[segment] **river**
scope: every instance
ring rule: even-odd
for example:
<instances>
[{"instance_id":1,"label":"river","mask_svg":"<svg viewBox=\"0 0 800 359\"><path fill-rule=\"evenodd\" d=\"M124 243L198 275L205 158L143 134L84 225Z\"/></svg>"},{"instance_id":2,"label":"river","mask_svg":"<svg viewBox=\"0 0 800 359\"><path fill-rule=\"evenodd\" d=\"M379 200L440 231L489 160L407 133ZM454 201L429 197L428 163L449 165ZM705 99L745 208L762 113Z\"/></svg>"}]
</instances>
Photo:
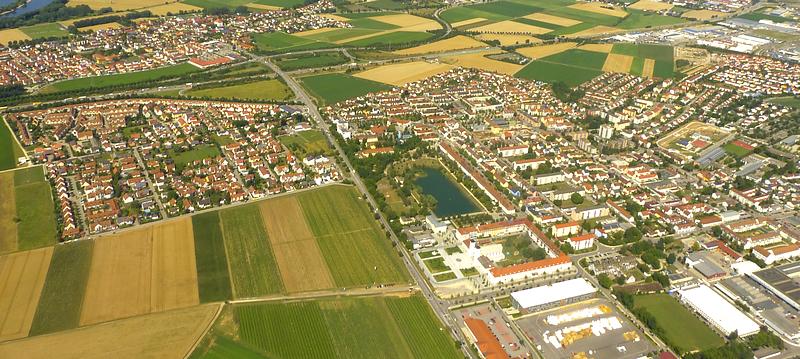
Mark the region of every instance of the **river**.
<instances>
[{"instance_id":1,"label":"river","mask_svg":"<svg viewBox=\"0 0 800 359\"><path fill-rule=\"evenodd\" d=\"M4 15L1 17L13 17L36 11L53 2L55 0L31 0L29 3L21 7L10 13ZM10 4L15 0L0 0L0 7Z\"/></svg>"}]
</instances>

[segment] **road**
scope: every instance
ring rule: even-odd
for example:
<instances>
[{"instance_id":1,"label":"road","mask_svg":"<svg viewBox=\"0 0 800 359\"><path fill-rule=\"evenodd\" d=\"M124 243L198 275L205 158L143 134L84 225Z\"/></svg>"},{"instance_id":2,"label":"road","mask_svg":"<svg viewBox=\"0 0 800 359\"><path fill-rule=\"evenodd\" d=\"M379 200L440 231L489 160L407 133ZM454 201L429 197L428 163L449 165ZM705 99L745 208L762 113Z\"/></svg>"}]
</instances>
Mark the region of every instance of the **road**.
<instances>
[{"instance_id":1,"label":"road","mask_svg":"<svg viewBox=\"0 0 800 359\"><path fill-rule=\"evenodd\" d=\"M269 67L285 81L295 94L297 99L305 105L313 122L321 129L340 156L352 178L355 185L359 191L375 211L379 221L389 234L391 239L400 250L403 256L403 261L414 281L419 287L426 299L431 305L437 316L447 327L451 328L452 334L462 343L461 350L468 358L473 358L473 354L469 349L467 340L459 329L458 324L450 314L448 308L448 303L437 298L429 284L415 266L409 252L402 249L404 245L391 229L389 223L379 210L376 202L369 192L352 165L347 155L331 132L329 126L324 120L318 110L316 104L304 89L290 76L267 58L262 58L263 63Z\"/></svg>"}]
</instances>

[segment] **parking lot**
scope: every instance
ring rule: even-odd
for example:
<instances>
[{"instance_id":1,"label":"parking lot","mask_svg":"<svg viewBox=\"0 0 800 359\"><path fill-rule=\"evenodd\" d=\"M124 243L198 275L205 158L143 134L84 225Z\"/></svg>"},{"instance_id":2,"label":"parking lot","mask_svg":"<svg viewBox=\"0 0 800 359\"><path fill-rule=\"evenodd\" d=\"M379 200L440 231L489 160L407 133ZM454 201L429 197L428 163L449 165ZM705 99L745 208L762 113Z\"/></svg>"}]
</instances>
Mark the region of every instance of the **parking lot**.
<instances>
[{"instance_id":1,"label":"parking lot","mask_svg":"<svg viewBox=\"0 0 800 359\"><path fill-rule=\"evenodd\" d=\"M604 299L593 299L530 315L515 322L545 358L637 358L657 349L649 340L620 314L616 310L612 304Z\"/></svg>"}]
</instances>

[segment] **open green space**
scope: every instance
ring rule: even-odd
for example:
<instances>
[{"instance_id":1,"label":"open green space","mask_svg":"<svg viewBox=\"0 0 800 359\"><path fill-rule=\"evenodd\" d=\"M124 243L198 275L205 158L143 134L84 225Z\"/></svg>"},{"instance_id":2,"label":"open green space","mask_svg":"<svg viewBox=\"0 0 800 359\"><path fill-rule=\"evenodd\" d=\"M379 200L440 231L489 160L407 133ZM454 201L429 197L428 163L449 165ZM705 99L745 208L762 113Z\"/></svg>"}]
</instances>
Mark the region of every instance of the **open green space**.
<instances>
[{"instance_id":1,"label":"open green space","mask_svg":"<svg viewBox=\"0 0 800 359\"><path fill-rule=\"evenodd\" d=\"M47 38L64 37L69 35L69 32L65 29L58 23L43 23L39 24L25 27L21 27L20 30L33 39Z\"/></svg>"},{"instance_id":2,"label":"open green space","mask_svg":"<svg viewBox=\"0 0 800 359\"><path fill-rule=\"evenodd\" d=\"M341 41L352 38L362 36L373 34L380 32L382 30L363 28L340 28L305 36L302 38L325 42L332 42Z\"/></svg>"},{"instance_id":3,"label":"open green space","mask_svg":"<svg viewBox=\"0 0 800 359\"><path fill-rule=\"evenodd\" d=\"M434 274L434 279L439 282L456 279L457 277L455 273L451 272L445 272L447 273L443 273L435 275Z\"/></svg>"},{"instance_id":4,"label":"open green space","mask_svg":"<svg viewBox=\"0 0 800 359\"><path fill-rule=\"evenodd\" d=\"M423 261L425 265L430 271L430 272L435 274L438 273L449 271L452 269L443 261L445 260L441 257L425 260Z\"/></svg>"},{"instance_id":5,"label":"open green space","mask_svg":"<svg viewBox=\"0 0 800 359\"><path fill-rule=\"evenodd\" d=\"M253 42L260 51L267 52L280 52L297 51L317 49L337 46L338 45L325 42L321 42L310 38L305 38L288 34L281 32L271 32L252 35Z\"/></svg>"},{"instance_id":6,"label":"open green space","mask_svg":"<svg viewBox=\"0 0 800 359\"><path fill-rule=\"evenodd\" d=\"M295 133L290 135L281 136L277 139L296 154L302 157L314 154L327 154L331 153L331 148L324 134L318 130L308 130Z\"/></svg>"},{"instance_id":7,"label":"open green space","mask_svg":"<svg viewBox=\"0 0 800 359\"><path fill-rule=\"evenodd\" d=\"M303 5L305 2L302 0L256 0L254 1L250 1L247 3L253 3L262 5L277 6L275 7L289 8Z\"/></svg>"},{"instance_id":8,"label":"open green space","mask_svg":"<svg viewBox=\"0 0 800 359\"><path fill-rule=\"evenodd\" d=\"M298 198L306 220L316 239L337 286L346 287L369 285L377 283L403 283L408 281L409 277L397 254L392 248L389 241L374 220L367 206L359 197L353 187L343 186L329 186L322 189L300 193Z\"/></svg>"},{"instance_id":9,"label":"open green space","mask_svg":"<svg viewBox=\"0 0 800 359\"><path fill-rule=\"evenodd\" d=\"M357 18L349 21L348 23L354 27L359 28L369 29L386 30L390 30L399 28L399 26L387 23L369 18Z\"/></svg>"},{"instance_id":10,"label":"open green space","mask_svg":"<svg viewBox=\"0 0 800 359\"><path fill-rule=\"evenodd\" d=\"M762 20L769 20L776 23L790 22L792 19L780 16L773 15L767 14L760 12L753 12L745 14L737 16L740 18L751 20L756 22Z\"/></svg>"},{"instance_id":11,"label":"open green space","mask_svg":"<svg viewBox=\"0 0 800 359\"><path fill-rule=\"evenodd\" d=\"M607 58L607 54L603 53L576 49L571 49L566 51L542 58L540 61L544 61L563 64L570 66L582 68L586 69L601 70Z\"/></svg>"},{"instance_id":12,"label":"open green space","mask_svg":"<svg viewBox=\"0 0 800 359\"><path fill-rule=\"evenodd\" d=\"M342 101L360 96L373 92L383 91L391 89L391 86L378 82L359 78L345 74L339 73L331 73L300 78L302 85L314 95L320 101L319 105L333 104Z\"/></svg>"},{"instance_id":13,"label":"open green space","mask_svg":"<svg viewBox=\"0 0 800 359\"><path fill-rule=\"evenodd\" d=\"M198 214L192 217L192 221L195 244L195 255L197 271L199 298L202 303L228 300L232 298L230 278L223 235L220 226L219 212L215 211Z\"/></svg>"},{"instance_id":14,"label":"open green space","mask_svg":"<svg viewBox=\"0 0 800 359\"><path fill-rule=\"evenodd\" d=\"M398 31L397 31L344 43L347 45L360 47L365 46L392 45L410 44L420 42L434 37L434 34L426 32Z\"/></svg>"},{"instance_id":15,"label":"open green space","mask_svg":"<svg viewBox=\"0 0 800 359\"><path fill-rule=\"evenodd\" d=\"M634 308L642 308L654 317L658 326L664 330L664 338L667 342L676 347L683 353L696 350L703 350L721 346L724 342L722 338L674 298L667 294L650 294L634 296Z\"/></svg>"},{"instance_id":16,"label":"open green space","mask_svg":"<svg viewBox=\"0 0 800 359\"><path fill-rule=\"evenodd\" d=\"M84 240L61 245L55 247L45 282L30 331L31 336L49 333L76 328L79 326L84 294L88 279L91 264L92 252L94 241Z\"/></svg>"},{"instance_id":17,"label":"open green space","mask_svg":"<svg viewBox=\"0 0 800 359\"><path fill-rule=\"evenodd\" d=\"M796 108L800 108L800 98L791 96L789 96L785 97L771 98L767 100L768 102L784 106Z\"/></svg>"},{"instance_id":18,"label":"open green space","mask_svg":"<svg viewBox=\"0 0 800 359\"><path fill-rule=\"evenodd\" d=\"M259 349L268 357L283 358L386 358L390 357L413 358L461 358L460 354L432 311L421 296L415 295L407 298L391 297L364 297L283 303L274 302L254 305L235 306L235 313L242 341Z\"/></svg>"},{"instance_id":19,"label":"open green space","mask_svg":"<svg viewBox=\"0 0 800 359\"><path fill-rule=\"evenodd\" d=\"M55 211L50 184L44 178L41 165L18 170L26 173L15 172L15 184L14 188L16 205L16 213L18 240L18 250L28 250L48 246L56 243L57 235ZM16 178L25 178L26 180L17 185Z\"/></svg>"},{"instance_id":20,"label":"open green space","mask_svg":"<svg viewBox=\"0 0 800 359\"><path fill-rule=\"evenodd\" d=\"M12 132L4 120L0 115L0 171L15 168L18 162L17 159L24 156L24 152L17 142Z\"/></svg>"},{"instance_id":21,"label":"open green space","mask_svg":"<svg viewBox=\"0 0 800 359\"><path fill-rule=\"evenodd\" d=\"M89 89L94 89L139 83L144 82L179 77L186 74L199 71L198 67L186 63L150 70L134 72L122 74L109 75L81 78L63 81L54 83L42 89L42 93L51 93L63 91L67 91Z\"/></svg>"},{"instance_id":22,"label":"open green space","mask_svg":"<svg viewBox=\"0 0 800 359\"><path fill-rule=\"evenodd\" d=\"M290 100L293 96L291 89L282 82L276 79L269 79L260 81L246 83L236 85L197 89L193 89L185 92L185 95L192 97L209 98L216 98L237 100L258 101L265 101L276 102Z\"/></svg>"},{"instance_id":23,"label":"open green space","mask_svg":"<svg viewBox=\"0 0 800 359\"><path fill-rule=\"evenodd\" d=\"M340 52L326 52L323 53L288 55L283 57L278 57L273 59L280 68L287 71L310 68L317 68L344 64L351 61Z\"/></svg>"},{"instance_id":24,"label":"open green space","mask_svg":"<svg viewBox=\"0 0 800 359\"><path fill-rule=\"evenodd\" d=\"M286 8L299 6L304 4L304 0L184 0L181 2L188 4L208 9L217 8L227 8L232 9L241 6L245 6L249 4L265 5Z\"/></svg>"},{"instance_id":25,"label":"open green space","mask_svg":"<svg viewBox=\"0 0 800 359\"><path fill-rule=\"evenodd\" d=\"M635 29L656 27L683 23L685 20L680 18L661 15L649 12L631 9L628 9L629 15L622 21L615 26L624 29Z\"/></svg>"},{"instance_id":26,"label":"open green space","mask_svg":"<svg viewBox=\"0 0 800 359\"><path fill-rule=\"evenodd\" d=\"M221 220L232 278L234 297L240 298L256 297L283 292L284 288L263 222L258 204L254 203L226 209L219 212Z\"/></svg>"},{"instance_id":27,"label":"open green space","mask_svg":"<svg viewBox=\"0 0 800 359\"><path fill-rule=\"evenodd\" d=\"M178 169L184 168L185 166L198 160L220 157L220 152L216 145L210 144L205 144L192 147L190 150L179 152L172 149L169 154Z\"/></svg>"},{"instance_id":28,"label":"open green space","mask_svg":"<svg viewBox=\"0 0 800 359\"><path fill-rule=\"evenodd\" d=\"M218 335L220 336L214 336L213 341L207 348L198 347L189 358L194 359L229 359L233 358L240 359L263 359L265 356L256 349L252 349L226 336Z\"/></svg>"},{"instance_id":29,"label":"open green space","mask_svg":"<svg viewBox=\"0 0 800 359\"><path fill-rule=\"evenodd\" d=\"M580 68L563 64L555 63L539 60L535 60L528 64L514 75L516 77L531 80L535 80L552 83L561 81L571 86L576 86L593 78L600 75L603 71L585 68Z\"/></svg>"},{"instance_id":30,"label":"open green space","mask_svg":"<svg viewBox=\"0 0 800 359\"><path fill-rule=\"evenodd\" d=\"M724 151L735 158L740 159L750 154L752 151L745 148L738 146L732 142L724 145L723 147Z\"/></svg>"}]
</instances>

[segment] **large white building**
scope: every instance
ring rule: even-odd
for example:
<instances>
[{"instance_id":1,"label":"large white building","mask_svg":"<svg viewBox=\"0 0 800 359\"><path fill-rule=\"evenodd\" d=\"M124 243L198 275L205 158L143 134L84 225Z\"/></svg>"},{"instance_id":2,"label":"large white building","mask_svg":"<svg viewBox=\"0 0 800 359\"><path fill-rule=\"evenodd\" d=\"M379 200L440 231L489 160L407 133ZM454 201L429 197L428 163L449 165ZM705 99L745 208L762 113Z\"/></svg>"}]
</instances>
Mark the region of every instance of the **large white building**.
<instances>
[{"instance_id":1,"label":"large white building","mask_svg":"<svg viewBox=\"0 0 800 359\"><path fill-rule=\"evenodd\" d=\"M680 299L696 311L725 335L729 335L735 331L741 337L747 336L758 333L760 329L759 325L743 313L719 294L706 285L700 285L698 286L679 290Z\"/></svg>"},{"instance_id":2,"label":"large white building","mask_svg":"<svg viewBox=\"0 0 800 359\"><path fill-rule=\"evenodd\" d=\"M526 289L521 291L513 292L511 295L513 305L519 309L535 311L579 301L592 297L598 291L589 282L582 278L576 278L543 286Z\"/></svg>"}]
</instances>

